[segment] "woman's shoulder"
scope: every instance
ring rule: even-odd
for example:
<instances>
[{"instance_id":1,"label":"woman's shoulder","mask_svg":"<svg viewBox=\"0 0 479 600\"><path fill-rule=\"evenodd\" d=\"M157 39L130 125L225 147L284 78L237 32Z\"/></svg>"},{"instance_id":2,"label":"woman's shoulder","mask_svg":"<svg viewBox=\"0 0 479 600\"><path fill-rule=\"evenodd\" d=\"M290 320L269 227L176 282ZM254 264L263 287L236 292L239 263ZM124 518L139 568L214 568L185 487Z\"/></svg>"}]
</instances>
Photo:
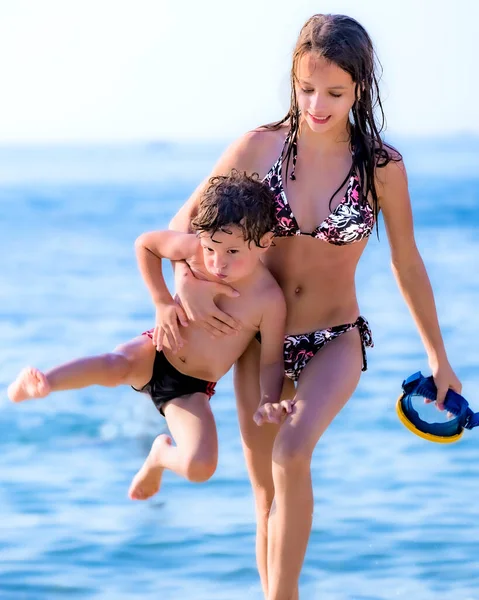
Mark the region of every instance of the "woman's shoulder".
<instances>
[{"instance_id":1,"label":"woman's shoulder","mask_svg":"<svg viewBox=\"0 0 479 600\"><path fill-rule=\"evenodd\" d=\"M402 155L396 147L386 142L382 142L381 144L377 143L375 145L375 169L377 184L383 185L392 178L395 179L399 177L405 178L406 174L406 170L404 164Z\"/></svg>"},{"instance_id":2,"label":"woman's shoulder","mask_svg":"<svg viewBox=\"0 0 479 600\"><path fill-rule=\"evenodd\" d=\"M253 140L253 139L262 144L269 144L280 141L284 142L290 130L289 122L281 123L272 123L259 126L247 132L243 137L247 137Z\"/></svg>"},{"instance_id":3,"label":"woman's shoulder","mask_svg":"<svg viewBox=\"0 0 479 600\"><path fill-rule=\"evenodd\" d=\"M377 167L375 171L375 181L378 195L383 203L385 198L390 198L394 197L398 194L406 193L408 188L408 180L406 168L401 153L395 147L388 145L383 145L383 151L382 156L378 156L377 163Z\"/></svg>"},{"instance_id":4,"label":"woman's shoulder","mask_svg":"<svg viewBox=\"0 0 479 600\"><path fill-rule=\"evenodd\" d=\"M377 141L374 142L374 147L376 158L376 167L381 168L387 167L391 163L402 163L402 155L398 149L390 143L383 141L380 143Z\"/></svg>"},{"instance_id":5,"label":"woman's shoulder","mask_svg":"<svg viewBox=\"0 0 479 600\"><path fill-rule=\"evenodd\" d=\"M261 126L247 132L240 137L228 148L227 152L231 163L235 164L239 170L244 170L248 172L256 172L263 178L280 155L287 135L289 130L288 126L284 125L277 128L273 128L269 126Z\"/></svg>"}]
</instances>

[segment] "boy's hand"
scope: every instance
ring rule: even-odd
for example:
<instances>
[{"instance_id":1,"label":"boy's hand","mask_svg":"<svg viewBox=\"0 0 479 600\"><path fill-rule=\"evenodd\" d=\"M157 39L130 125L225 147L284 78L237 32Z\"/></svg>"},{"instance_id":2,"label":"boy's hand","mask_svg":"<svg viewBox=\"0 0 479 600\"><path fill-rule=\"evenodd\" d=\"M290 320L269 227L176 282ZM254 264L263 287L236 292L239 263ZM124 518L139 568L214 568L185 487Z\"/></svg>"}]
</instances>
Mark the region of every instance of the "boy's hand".
<instances>
[{"instance_id":1,"label":"boy's hand","mask_svg":"<svg viewBox=\"0 0 479 600\"><path fill-rule=\"evenodd\" d=\"M283 400L277 403L266 403L261 405L257 410L253 416L253 421L259 426L265 423L271 423L280 424L284 416L293 412L294 400Z\"/></svg>"},{"instance_id":2,"label":"boy's hand","mask_svg":"<svg viewBox=\"0 0 479 600\"><path fill-rule=\"evenodd\" d=\"M180 304L176 302L156 305L156 317L155 328L153 334L153 343L158 351L162 349L166 338L169 347L174 354L183 346L184 342L179 330L179 322L183 327L188 327L188 320L184 311Z\"/></svg>"}]
</instances>

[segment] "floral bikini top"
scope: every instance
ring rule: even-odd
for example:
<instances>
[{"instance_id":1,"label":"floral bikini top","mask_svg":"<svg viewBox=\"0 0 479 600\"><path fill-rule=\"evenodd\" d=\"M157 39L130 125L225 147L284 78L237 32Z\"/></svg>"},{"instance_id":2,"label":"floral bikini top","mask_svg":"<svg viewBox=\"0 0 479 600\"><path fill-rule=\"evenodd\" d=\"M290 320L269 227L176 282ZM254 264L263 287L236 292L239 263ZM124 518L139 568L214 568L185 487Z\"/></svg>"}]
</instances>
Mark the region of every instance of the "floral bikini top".
<instances>
[{"instance_id":1,"label":"floral bikini top","mask_svg":"<svg viewBox=\"0 0 479 600\"><path fill-rule=\"evenodd\" d=\"M374 212L368 202L360 200L361 194L359 179L356 173L351 174L345 195L339 204L319 226L311 233L302 232L290 207L285 192L281 173L282 169L284 151L290 138L288 134L281 154L264 179L264 182L268 184L275 197L276 216L277 222L273 233L279 237L308 235L335 245L345 245L362 240L370 236L374 227ZM294 173L297 157L297 143L293 141L292 148L293 170L290 177L294 180Z\"/></svg>"}]
</instances>

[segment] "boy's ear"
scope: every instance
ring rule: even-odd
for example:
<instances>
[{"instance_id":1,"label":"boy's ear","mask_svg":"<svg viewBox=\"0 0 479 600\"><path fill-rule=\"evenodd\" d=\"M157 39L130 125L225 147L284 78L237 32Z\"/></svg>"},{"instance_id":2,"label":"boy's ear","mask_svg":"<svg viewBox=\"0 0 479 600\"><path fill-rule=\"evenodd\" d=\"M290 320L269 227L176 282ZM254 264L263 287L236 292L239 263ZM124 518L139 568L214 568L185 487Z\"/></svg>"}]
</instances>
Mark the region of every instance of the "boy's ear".
<instances>
[{"instance_id":1,"label":"boy's ear","mask_svg":"<svg viewBox=\"0 0 479 600\"><path fill-rule=\"evenodd\" d=\"M260 242L261 246L264 250L268 249L271 245L273 240L274 235L273 232L268 232L261 238Z\"/></svg>"}]
</instances>

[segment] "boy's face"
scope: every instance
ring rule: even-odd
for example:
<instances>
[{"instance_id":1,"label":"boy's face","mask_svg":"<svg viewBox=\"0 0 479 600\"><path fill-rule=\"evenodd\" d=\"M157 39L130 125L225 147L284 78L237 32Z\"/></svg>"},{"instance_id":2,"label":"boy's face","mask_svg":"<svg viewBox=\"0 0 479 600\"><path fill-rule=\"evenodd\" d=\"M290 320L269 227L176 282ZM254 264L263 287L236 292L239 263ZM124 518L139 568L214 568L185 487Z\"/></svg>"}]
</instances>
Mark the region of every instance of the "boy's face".
<instances>
[{"instance_id":1,"label":"boy's face","mask_svg":"<svg viewBox=\"0 0 479 600\"><path fill-rule=\"evenodd\" d=\"M227 283L234 282L249 276L258 265L259 260L271 243L272 234L266 234L261 241L264 248L259 247L253 242L249 243L245 241L241 228L235 225L230 225L226 228L229 233L219 230L212 235L208 232L202 232L199 236L203 251L204 263L207 271L219 280Z\"/></svg>"}]
</instances>

